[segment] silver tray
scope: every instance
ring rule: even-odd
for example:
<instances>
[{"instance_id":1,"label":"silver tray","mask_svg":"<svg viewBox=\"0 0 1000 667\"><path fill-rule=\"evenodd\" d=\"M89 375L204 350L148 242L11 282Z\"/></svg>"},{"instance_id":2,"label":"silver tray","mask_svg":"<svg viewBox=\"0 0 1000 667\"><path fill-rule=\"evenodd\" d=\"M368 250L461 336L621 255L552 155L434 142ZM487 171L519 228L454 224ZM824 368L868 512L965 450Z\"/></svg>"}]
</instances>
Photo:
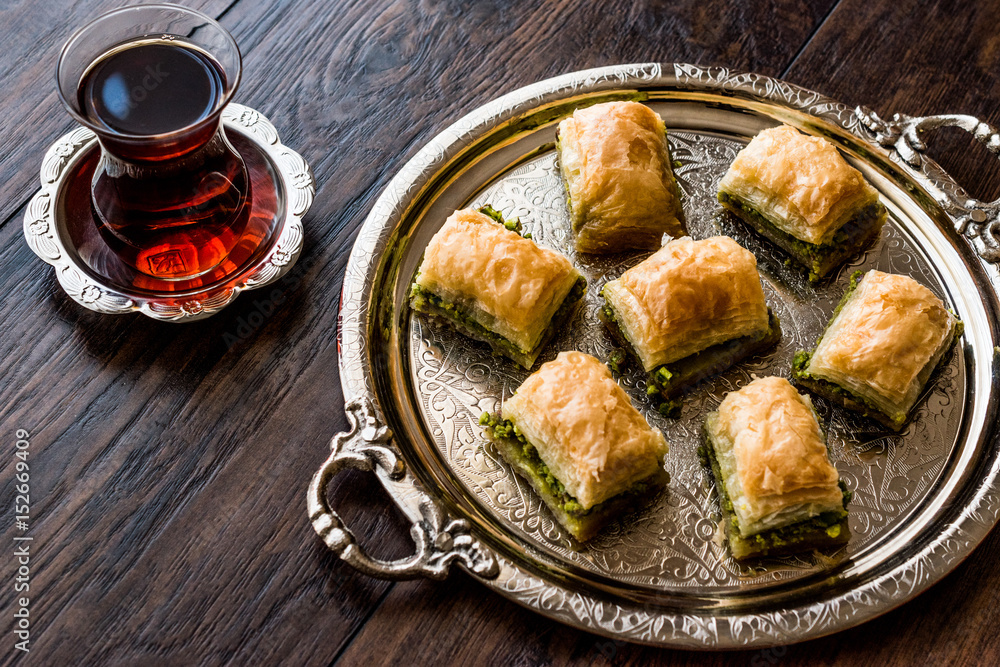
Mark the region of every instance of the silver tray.
<instances>
[{"instance_id":1,"label":"silver tray","mask_svg":"<svg viewBox=\"0 0 1000 667\"><path fill-rule=\"evenodd\" d=\"M477 109L440 134L403 167L376 203L360 232L345 273L338 336L341 378L351 430L333 438L332 452L308 488L308 512L316 530L341 558L372 577L445 577L452 562L500 594L558 621L617 639L675 647L720 649L797 642L854 626L908 600L955 568L1000 519L1000 453L998 449L998 242L1000 203L976 202L922 153L921 131L947 125L963 127L997 152L1000 138L992 128L968 116L896 117L888 121L770 77L681 64L614 66L566 75L520 89ZM406 294L426 243L453 209L484 202L520 219L537 242L567 254L589 279L586 306L538 361L574 347L607 360L613 343L597 319L600 287L644 256L575 256L553 146L556 123L578 106L615 99L642 99L665 118L692 237L727 233L757 254L769 303L781 318L784 337L776 352L744 362L688 395L680 419L663 419L646 400L643 377L632 371L619 381L672 446L665 464L673 479L657 502L628 516L580 549L482 436L478 415L496 408L528 374L511 362L490 356L488 348L411 315ZM914 276L943 298L967 325L961 344L924 396L914 418L900 435L818 400L836 467L855 493L850 508L851 542L841 551L736 564L713 538L720 513L709 475L695 455L704 414L754 375L788 375L794 351L812 346L857 268L875 268ZM769 245L730 220L715 202L716 184L741 146L760 129L782 122L833 141L879 191L891 217L878 242L827 282L812 286ZM392 563L368 558L326 500L328 482L344 466L374 471L412 525L415 555Z\"/></svg>"}]
</instances>

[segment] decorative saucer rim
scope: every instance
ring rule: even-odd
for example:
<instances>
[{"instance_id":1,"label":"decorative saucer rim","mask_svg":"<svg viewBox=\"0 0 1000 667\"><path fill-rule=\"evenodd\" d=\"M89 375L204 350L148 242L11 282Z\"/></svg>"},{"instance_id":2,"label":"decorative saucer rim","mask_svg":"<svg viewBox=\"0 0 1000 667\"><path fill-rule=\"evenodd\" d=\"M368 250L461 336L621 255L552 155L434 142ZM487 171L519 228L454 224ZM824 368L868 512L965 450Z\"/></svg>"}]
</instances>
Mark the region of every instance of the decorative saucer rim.
<instances>
[{"instance_id":1,"label":"decorative saucer rim","mask_svg":"<svg viewBox=\"0 0 1000 667\"><path fill-rule=\"evenodd\" d=\"M103 284L84 271L74 253L67 252L71 242L60 234L56 218L58 197L77 158L97 140L95 134L87 128L79 127L59 138L47 151L42 161L40 172L41 189L31 199L24 214L23 229L27 245L41 260L54 267L58 283L73 300L92 311L108 314L123 314L138 312L160 321L187 322L206 318L220 311L245 290L257 289L276 282L292 268L301 254L304 239L302 219L311 206L315 193L315 179L308 165L300 154L282 144L275 127L263 114L247 106L230 103L222 114L224 126L238 130L265 152L275 168L285 192L284 215L268 253L233 282L208 287L203 291L181 297L168 293L143 294L131 293Z\"/></svg>"}]
</instances>

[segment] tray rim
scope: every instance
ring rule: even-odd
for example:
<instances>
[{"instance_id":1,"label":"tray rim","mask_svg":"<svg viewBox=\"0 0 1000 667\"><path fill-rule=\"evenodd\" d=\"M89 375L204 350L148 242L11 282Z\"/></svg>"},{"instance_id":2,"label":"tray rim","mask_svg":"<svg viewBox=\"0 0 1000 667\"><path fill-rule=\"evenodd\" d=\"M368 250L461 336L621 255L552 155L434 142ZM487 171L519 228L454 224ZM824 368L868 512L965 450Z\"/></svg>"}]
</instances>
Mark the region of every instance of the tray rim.
<instances>
[{"instance_id":1,"label":"tray rim","mask_svg":"<svg viewBox=\"0 0 1000 667\"><path fill-rule=\"evenodd\" d=\"M521 88L477 108L435 137L404 165L379 197L359 232L345 272L338 323L338 345L342 388L347 402L360 398L378 404L367 359L370 289L366 282L385 260L393 225L411 204L421 198L428 174L474 144L478 130L515 122L520 112L575 94L649 87L674 87L748 98L811 115L845 130L897 165L908 177L926 187L927 206L937 206L959 233L969 237L969 222L980 233L978 215L965 219L948 210L940 193L967 204L977 204L946 174L926 158L918 171L895 144L889 151L874 121L882 122L874 113L853 109L812 91L762 75L694 65L650 63L607 67L567 74ZM522 571L516 564L496 555L501 575L494 579L470 568L473 576L509 599L566 624L618 639L664 646L714 649L760 647L806 640L851 627L902 604L953 570L1000 520L1000 462L996 458L958 520L939 534L925 549L861 587L802 607L771 612L730 615L665 614L636 604L625 605L562 587L559 583ZM384 469L375 469L392 499L411 520L418 521L420 512L411 488L416 481L409 473L398 479ZM995 302L999 283L980 242L972 246L984 260L976 280L990 287ZM984 435L996 442L996 432Z\"/></svg>"}]
</instances>

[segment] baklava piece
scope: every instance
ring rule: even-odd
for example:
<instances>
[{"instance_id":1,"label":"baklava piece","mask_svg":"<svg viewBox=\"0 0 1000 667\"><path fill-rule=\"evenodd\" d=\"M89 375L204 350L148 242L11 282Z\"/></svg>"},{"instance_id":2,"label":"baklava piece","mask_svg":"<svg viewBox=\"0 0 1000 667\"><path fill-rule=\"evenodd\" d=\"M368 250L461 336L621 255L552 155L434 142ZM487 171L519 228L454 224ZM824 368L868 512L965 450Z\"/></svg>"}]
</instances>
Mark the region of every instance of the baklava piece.
<instances>
[{"instance_id":1,"label":"baklava piece","mask_svg":"<svg viewBox=\"0 0 1000 667\"><path fill-rule=\"evenodd\" d=\"M666 415L674 414L681 404L676 399L683 390L714 374L721 372L745 357L768 349L779 341L781 334L779 322L766 303L754 256L728 237L720 236L697 241L687 237L670 241L648 258L605 286L601 293L606 303L600 316L619 343L638 360L648 375L647 392L664 400L659 410ZM622 359L612 357L615 369Z\"/></svg>"},{"instance_id":2,"label":"baklava piece","mask_svg":"<svg viewBox=\"0 0 1000 667\"><path fill-rule=\"evenodd\" d=\"M661 462L668 448L663 433L650 427L615 381L606 366L592 356L576 351L569 351L544 364L519 387L513 397L505 401L499 417L484 413L480 419L499 452L518 474L527 480L561 524L579 541L586 541L622 513L634 508L669 480Z\"/></svg>"},{"instance_id":3,"label":"baklava piece","mask_svg":"<svg viewBox=\"0 0 1000 667\"><path fill-rule=\"evenodd\" d=\"M563 255L539 246L519 234L520 224L515 221L504 222L501 215L489 207L480 210L462 209L450 216L428 245L410 292L410 304L413 309L444 321L465 335L489 344L496 353L506 356L527 369L531 367L544 346L575 311L586 291L586 280Z\"/></svg>"},{"instance_id":4,"label":"baklava piece","mask_svg":"<svg viewBox=\"0 0 1000 667\"><path fill-rule=\"evenodd\" d=\"M852 276L850 285L813 352L799 351L794 357L793 374L798 384L838 404L873 418L896 431L903 427L932 373L962 332L962 324L929 289L909 277L872 270L863 276L859 270Z\"/></svg>"},{"instance_id":5,"label":"baklava piece","mask_svg":"<svg viewBox=\"0 0 1000 667\"><path fill-rule=\"evenodd\" d=\"M783 125L760 132L737 156L719 186L718 199L722 205L781 248L809 271L809 280L815 282L846 260L864 249L878 236L886 218L886 210L879 200L878 193L864 178L860 172L849 165L834 146L822 138L807 136L788 126Z\"/></svg>"},{"instance_id":6,"label":"baklava piece","mask_svg":"<svg viewBox=\"0 0 1000 667\"><path fill-rule=\"evenodd\" d=\"M739 390L728 394L715 412L707 414L704 427L706 445L701 451L711 466L724 518L724 524L731 554L736 560L793 553L845 544L849 539L847 507L851 494L830 461L824 436L808 396L800 395L784 378L768 377L755 380Z\"/></svg>"},{"instance_id":7,"label":"baklava piece","mask_svg":"<svg viewBox=\"0 0 1000 667\"><path fill-rule=\"evenodd\" d=\"M678 187L672 171L664 123L658 114L642 104L634 102L609 102L578 110L559 124L557 143L560 167L565 185L577 252L609 253L632 249L655 249L660 247L664 233L676 238L686 234Z\"/></svg>"}]
</instances>

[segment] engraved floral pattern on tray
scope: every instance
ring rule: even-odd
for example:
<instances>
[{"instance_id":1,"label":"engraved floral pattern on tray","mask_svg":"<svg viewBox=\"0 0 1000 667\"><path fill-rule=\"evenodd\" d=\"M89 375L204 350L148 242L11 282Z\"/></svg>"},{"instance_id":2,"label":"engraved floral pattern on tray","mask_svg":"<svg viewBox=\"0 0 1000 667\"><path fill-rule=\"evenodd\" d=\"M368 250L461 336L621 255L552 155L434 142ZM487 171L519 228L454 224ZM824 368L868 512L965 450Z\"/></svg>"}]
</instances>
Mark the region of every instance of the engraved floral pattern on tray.
<instances>
[{"instance_id":1,"label":"engraved floral pattern on tray","mask_svg":"<svg viewBox=\"0 0 1000 667\"><path fill-rule=\"evenodd\" d=\"M669 136L690 233L697 239L725 232L750 249L758 258L768 302L782 320L783 340L773 353L748 360L711 380L687 396L680 419L662 418L646 398L644 376L633 367L618 379L651 424L663 430L672 446L664 464L672 477L667 493L608 528L579 551L523 479L513 473L483 436L477 419L483 411L495 411L529 374L508 360L491 356L488 348L458 335L443 326L410 317L410 369L423 416L446 463L489 512L550 556L626 582L660 588L754 588L820 571L826 556L811 555L769 559L751 566L737 564L714 539L720 511L709 476L696 455L704 413L715 408L726 392L740 387L756 375L787 375L795 350L811 347L821 333L853 270L872 268L911 275L946 298L932 269L909 238L890 220L877 244L840 271L834 280L812 287L794 266L785 266L783 255L722 212L714 197L718 181L742 145L728 138L677 131ZM953 355L902 434L892 434L873 423L817 399L816 404L828 435L832 458L855 496L850 506L852 539L844 552L854 555L899 525L939 475L956 438L964 406L950 397L963 395L965 374L961 355ZM559 350L578 349L606 360L614 345L598 319L601 287L646 255L578 256L573 252L569 221L554 152L517 167L479 193L471 204L490 204L509 216L517 216L538 243L567 254L590 281L585 304L569 327L546 348L538 363L553 359Z\"/></svg>"},{"instance_id":2,"label":"engraved floral pattern on tray","mask_svg":"<svg viewBox=\"0 0 1000 667\"><path fill-rule=\"evenodd\" d=\"M946 400L945 385L937 387L903 437L910 437L910 429L934 432L945 442L953 440L956 418L973 428L951 449L948 469L927 476L952 476L951 458L984 447L988 457L978 476L963 483L960 497L946 497L949 511L927 528L928 538L914 541L871 541L863 548L874 556L868 579L844 585L833 584L818 595L797 595L795 586L766 592L764 599L784 601L778 608L748 608L732 615L719 615L714 601L686 610L642 604L615 594L599 598L498 554L502 573L495 579L476 578L488 587L551 618L608 637L674 647L705 648L763 647L808 639L854 626L912 598L952 570L1000 520L1000 469L994 425L976 420L982 414L993 415L998 400L988 373L1000 363L987 330L1000 285L997 264L976 264L963 251L951 256L939 232L952 225L968 236L979 228L961 222L982 212L969 208L976 202L964 201L944 206L950 220L940 218L928 227L923 213L935 214L926 202L907 200L899 212L901 222L883 232L883 243L854 264L891 267L899 259L885 249L917 246L931 255L930 261L917 262L916 275L923 275L931 287L941 292L932 272L939 271L952 296L952 301L968 319L962 352L953 359L942 380L961 407L940 408L935 401ZM430 141L400 170L376 202L360 231L345 271L338 330L341 381L346 398L365 394L378 404L391 397L375 390L371 353L381 355L379 337L371 335L369 308L384 301L381 267L416 195L470 144L506 121L530 122L543 105L578 95L641 89L678 91L699 90L722 99L748 99L769 114L782 115L787 108L801 111L809 122L832 123L868 143L867 166L883 157L898 165L905 177L890 184L913 192L911 182L930 191L960 192L960 188L944 171L912 168L894 150L875 146L876 132L858 118L865 113L796 86L758 75L686 64L647 64L614 66L562 75L512 92L467 114ZM399 507L412 521L418 520L423 487L409 468L402 479L379 478ZM783 280L782 266L764 266L765 254L757 255L769 280ZM911 499L894 524L910 526L903 512L919 518L921 511ZM663 586L653 597L670 604L673 587ZM964 290L971 285L983 296L986 311ZM938 486L920 492L927 498L940 498ZM732 115L737 134L745 111ZM816 299L821 320L830 305ZM968 274L973 265L984 269L986 277ZM701 113L696 107L683 120L697 120ZM886 486L871 476L873 490L882 491ZM783 281L783 290L800 286L795 280ZM833 283L842 289L848 269ZM421 407L421 415L428 425L436 424ZM830 445L838 448L850 443L838 443L835 431ZM911 232L932 234L906 241ZM538 561L537 553L527 552L527 562ZM405 456L411 443L398 442ZM418 333L403 326L403 337ZM492 363L482 349L480 362ZM797 293L799 298L810 298L809 290ZM869 441L878 440L873 429ZM506 475L501 466L494 474Z\"/></svg>"}]
</instances>

